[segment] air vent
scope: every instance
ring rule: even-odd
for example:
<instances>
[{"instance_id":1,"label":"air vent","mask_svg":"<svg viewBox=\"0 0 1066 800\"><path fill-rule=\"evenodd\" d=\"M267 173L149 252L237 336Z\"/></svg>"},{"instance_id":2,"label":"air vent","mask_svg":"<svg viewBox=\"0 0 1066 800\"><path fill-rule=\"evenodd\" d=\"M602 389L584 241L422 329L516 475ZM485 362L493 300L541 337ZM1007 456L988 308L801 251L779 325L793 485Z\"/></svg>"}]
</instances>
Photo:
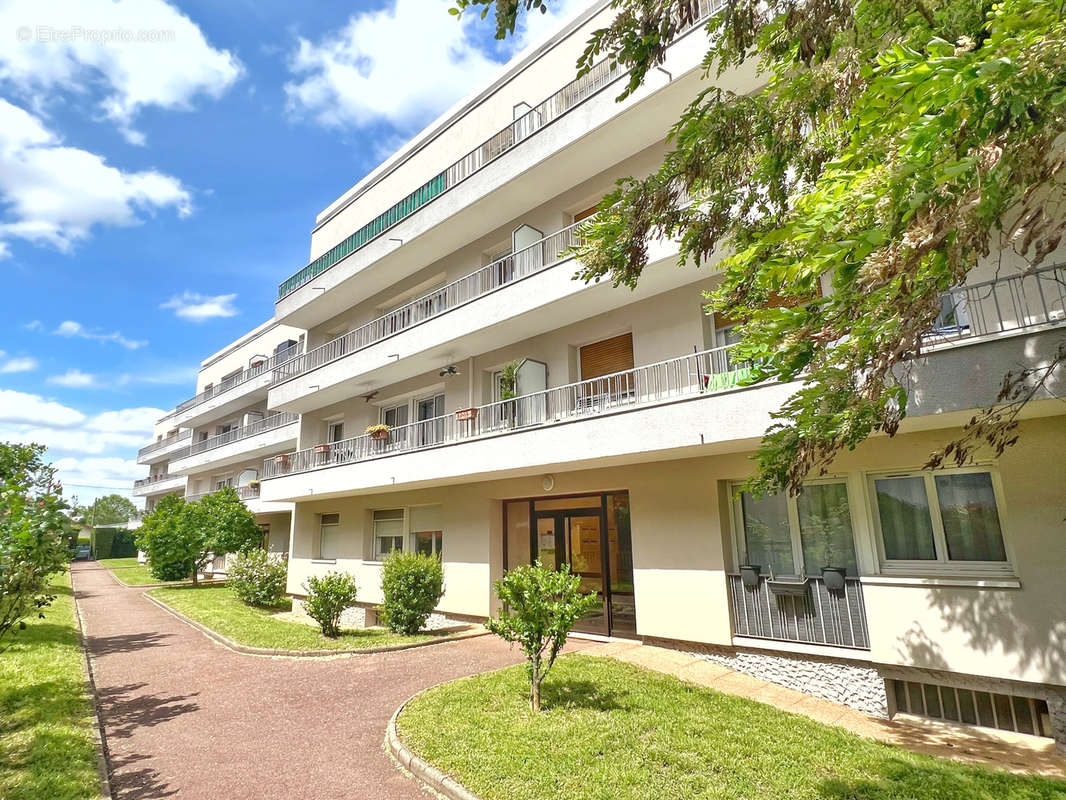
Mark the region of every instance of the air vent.
<instances>
[{"instance_id":1,"label":"air vent","mask_svg":"<svg viewBox=\"0 0 1066 800\"><path fill-rule=\"evenodd\" d=\"M1028 697L959 688L943 685L892 679L888 682L894 694L897 711L932 718L1052 738L1050 717L1046 701Z\"/></svg>"}]
</instances>

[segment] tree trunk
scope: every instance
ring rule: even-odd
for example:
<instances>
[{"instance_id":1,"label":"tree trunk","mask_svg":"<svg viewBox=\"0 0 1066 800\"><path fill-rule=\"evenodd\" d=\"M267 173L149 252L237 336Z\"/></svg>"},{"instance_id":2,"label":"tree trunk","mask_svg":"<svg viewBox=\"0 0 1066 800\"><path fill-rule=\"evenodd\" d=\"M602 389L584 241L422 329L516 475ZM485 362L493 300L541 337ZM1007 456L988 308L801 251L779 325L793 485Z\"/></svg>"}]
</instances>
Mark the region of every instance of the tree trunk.
<instances>
[{"instance_id":1,"label":"tree trunk","mask_svg":"<svg viewBox=\"0 0 1066 800\"><path fill-rule=\"evenodd\" d=\"M531 708L534 713L539 713L541 709L541 684L543 677L540 669L541 665L540 658L535 656L532 663L531 690L530 700L531 702Z\"/></svg>"}]
</instances>

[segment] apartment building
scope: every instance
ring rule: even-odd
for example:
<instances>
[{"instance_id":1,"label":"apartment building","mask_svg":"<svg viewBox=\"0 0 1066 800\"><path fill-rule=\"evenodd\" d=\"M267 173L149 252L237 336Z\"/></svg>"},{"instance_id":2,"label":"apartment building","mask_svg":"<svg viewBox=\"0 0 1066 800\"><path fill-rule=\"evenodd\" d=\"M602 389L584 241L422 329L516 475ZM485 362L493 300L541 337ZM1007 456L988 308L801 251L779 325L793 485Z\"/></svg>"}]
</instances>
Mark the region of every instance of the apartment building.
<instances>
[{"instance_id":1,"label":"apartment building","mask_svg":"<svg viewBox=\"0 0 1066 800\"><path fill-rule=\"evenodd\" d=\"M156 440L139 451L138 462L151 465L151 475L135 484L135 493L146 497L146 511L150 511L163 495L181 492L187 500L195 500L224 487L233 487L264 529L264 546L274 552L288 552L292 503L265 501L260 494L262 460L290 450L298 444L298 416L289 412L268 410L266 401L273 370L301 353L305 331L269 320L201 362L195 396L183 402L156 424Z\"/></svg>"},{"instance_id":2,"label":"apartment building","mask_svg":"<svg viewBox=\"0 0 1066 800\"><path fill-rule=\"evenodd\" d=\"M355 575L363 608L379 604L381 559L395 549L439 554L447 582L439 613L459 619L482 619L497 610L491 584L509 568L534 561L571 567L603 602L578 628L589 635L632 637L694 651L743 671L884 716L908 714L1066 742L1066 551L1063 535L1066 434L1062 384L1048 384L1026 409L1019 445L962 469L922 470L930 451L953 437L976 410L993 402L1006 369L1045 362L1066 324L1062 267L1021 275L1003 253L974 271L967 285L947 294L924 357L913 365L910 408L899 436L870 438L793 498L736 496L761 436L794 385L740 386L746 368L730 359L731 322L703 314L701 292L719 281L714 262L679 266L674 242L649 241L650 264L636 291L574 280L578 266L567 249L618 177L651 172L666 150L665 131L699 89L706 38L698 26L680 37L643 89L616 103L625 77L605 63L575 81L573 66L590 33L610 10L599 0L434 123L321 212L312 231L309 263L280 284L272 328L298 345L250 380L256 388L175 411L172 428L192 431L191 450L254 410L295 420L254 436L273 449L254 467L250 438L225 468L258 470L261 503L286 507L270 528L288 518L289 592L299 599L307 577L338 569ZM219 486L221 458L192 451L169 460L192 496ZM257 348L233 345L211 379L219 386ZM759 79L748 66L720 77L726 87L745 92Z\"/></svg>"}]
</instances>

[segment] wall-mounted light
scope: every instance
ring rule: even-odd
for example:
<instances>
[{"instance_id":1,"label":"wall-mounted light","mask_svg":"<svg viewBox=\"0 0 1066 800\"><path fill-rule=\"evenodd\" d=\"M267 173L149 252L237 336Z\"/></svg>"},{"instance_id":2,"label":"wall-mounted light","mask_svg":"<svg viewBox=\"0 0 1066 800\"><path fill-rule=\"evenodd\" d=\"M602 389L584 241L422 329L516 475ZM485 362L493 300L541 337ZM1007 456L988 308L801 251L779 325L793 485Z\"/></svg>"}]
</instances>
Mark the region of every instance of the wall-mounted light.
<instances>
[{"instance_id":1,"label":"wall-mounted light","mask_svg":"<svg viewBox=\"0 0 1066 800\"><path fill-rule=\"evenodd\" d=\"M442 377L448 376L457 375L461 374L458 369L455 365L449 365L440 369L439 374Z\"/></svg>"}]
</instances>

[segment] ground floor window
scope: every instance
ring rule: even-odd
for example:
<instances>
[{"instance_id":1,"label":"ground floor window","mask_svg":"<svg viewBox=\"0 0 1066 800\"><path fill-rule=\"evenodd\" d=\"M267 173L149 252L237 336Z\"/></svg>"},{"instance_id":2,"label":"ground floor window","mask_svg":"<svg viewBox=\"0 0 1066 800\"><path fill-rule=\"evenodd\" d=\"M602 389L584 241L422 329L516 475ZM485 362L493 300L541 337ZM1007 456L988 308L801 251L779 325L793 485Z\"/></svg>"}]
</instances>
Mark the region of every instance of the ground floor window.
<instances>
[{"instance_id":1,"label":"ground floor window","mask_svg":"<svg viewBox=\"0 0 1066 800\"><path fill-rule=\"evenodd\" d=\"M868 476L882 560L886 566L921 569L938 566L956 568L1009 568L997 496L998 491L993 473L987 470L974 469L942 472L922 471Z\"/></svg>"},{"instance_id":2,"label":"ground floor window","mask_svg":"<svg viewBox=\"0 0 1066 800\"><path fill-rule=\"evenodd\" d=\"M437 505L411 507L409 511L411 548L414 552L441 557L443 541L442 506Z\"/></svg>"},{"instance_id":3,"label":"ground floor window","mask_svg":"<svg viewBox=\"0 0 1066 800\"><path fill-rule=\"evenodd\" d=\"M736 503L738 548L745 563L760 566L763 573L778 575L820 575L822 567L843 567L851 577L858 573L850 504L845 481L817 481L804 486L797 498L783 493L756 497L747 492L741 493Z\"/></svg>"},{"instance_id":4,"label":"ground floor window","mask_svg":"<svg viewBox=\"0 0 1066 800\"><path fill-rule=\"evenodd\" d=\"M339 514L335 513L320 514L318 557L324 559L336 559L338 551L340 527Z\"/></svg>"},{"instance_id":5,"label":"ground floor window","mask_svg":"<svg viewBox=\"0 0 1066 800\"><path fill-rule=\"evenodd\" d=\"M377 510L373 512L374 554L375 560L382 560L390 553L395 550L403 550L403 542L405 514L403 508L395 509Z\"/></svg>"},{"instance_id":6,"label":"ground floor window","mask_svg":"<svg viewBox=\"0 0 1066 800\"><path fill-rule=\"evenodd\" d=\"M442 505L427 505L404 508L374 510L373 515L374 559L380 561L393 551L409 550L441 557L443 544Z\"/></svg>"}]
</instances>

